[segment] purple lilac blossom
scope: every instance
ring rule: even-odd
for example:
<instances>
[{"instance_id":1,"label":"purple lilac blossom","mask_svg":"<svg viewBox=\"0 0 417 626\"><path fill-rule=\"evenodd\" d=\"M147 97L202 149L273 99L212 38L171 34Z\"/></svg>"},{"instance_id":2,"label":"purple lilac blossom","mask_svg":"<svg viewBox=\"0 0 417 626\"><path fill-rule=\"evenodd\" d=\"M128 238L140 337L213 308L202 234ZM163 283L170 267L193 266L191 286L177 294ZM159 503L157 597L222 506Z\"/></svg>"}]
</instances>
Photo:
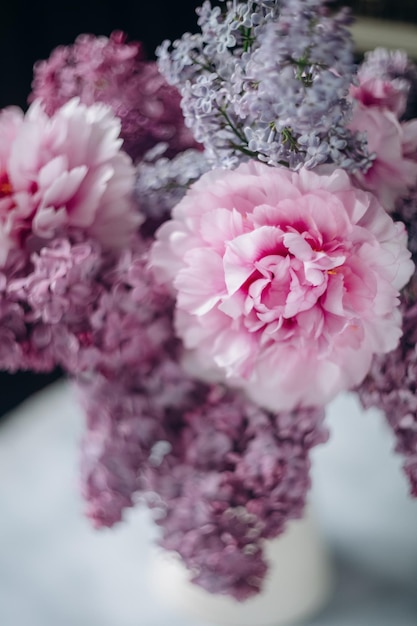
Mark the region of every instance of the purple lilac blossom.
<instances>
[{"instance_id":1,"label":"purple lilac blossom","mask_svg":"<svg viewBox=\"0 0 417 626\"><path fill-rule=\"evenodd\" d=\"M259 591L267 569L263 556L263 542L282 533L288 520L302 516L309 485L309 449L327 438L322 425L322 410L305 409L275 416L258 408L240 394L226 389L220 385L208 385L192 380L179 365L178 359L154 365L150 372L139 379L122 373L119 380L98 379L81 382L88 419L82 451L82 479L88 514L96 526L111 525L121 519L123 509L138 500L144 500L154 511L162 532L161 544L165 549L176 551L193 574L193 581L210 592L228 593L241 601Z\"/></svg>"},{"instance_id":2,"label":"purple lilac blossom","mask_svg":"<svg viewBox=\"0 0 417 626\"><path fill-rule=\"evenodd\" d=\"M0 363L3 368L13 371L20 369L48 370L59 364L71 374L98 371L110 377L122 367L135 366L138 376L141 368L148 368L154 354L170 341L172 334L170 319L172 303L165 290L153 283L146 269L148 245L138 235L119 257L102 250L97 243L91 240L72 242L67 239L56 239L37 253L33 253L30 261L18 258L17 252L0 276L0 313L2 317L2 333L7 350L0 351Z\"/></svg>"},{"instance_id":3,"label":"purple lilac blossom","mask_svg":"<svg viewBox=\"0 0 417 626\"><path fill-rule=\"evenodd\" d=\"M126 43L126 36L121 31L114 31L109 38L85 34L78 36L74 44L69 46L61 46L55 49L48 60L36 63L34 70L33 90L28 100L41 99L50 115L74 96L79 96L82 102L89 105L98 102L107 103L122 122L121 136L124 140L124 150L136 161L140 160L146 152L159 142L166 142L166 156L169 158L186 149L197 146L194 139L184 124L180 106L180 97L177 90L167 84L154 62L145 61L142 45L136 42Z\"/></svg>"},{"instance_id":4,"label":"purple lilac blossom","mask_svg":"<svg viewBox=\"0 0 417 626\"><path fill-rule=\"evenodd\" d=\"M139 377L142 369L150 368L154 358L154 353L162 351L165 344L170 341L172 334L170 323L171 301L165 290L154 284L146 270L147 256L147 244L138 236L130 249L126 250L117 260L104 258L100 273L95 276L90 288L94 292L97 287L99 291L88 314L84 319L84 325L77 328L76 339L73 350L65 354L64 367L71 373L98 371L111 378L113 373L124 367L133 367Z\"/></svg>"},{"instance_id":5,"label":"purple lilac blossom","mask_svg":"<svg viewBox=\"0 0 417 626\"><path fill-rule=\"evenodd\" d=\"M413 261L417 266L417 180L416 185L412 191L405 197L398 200L396 204L395 211L393 214L393 218L401 221L405 224L408 234L408 247L412 255Z\"/></svg>"},{"instance_id":6,"label":"purple lilac blossom","mask_svg":"<svg viewBox=\"0 0 417 626\"><path fill-rule=\"evenodd\" d=\"M22 368L39 372L47 372L52 370L56 364L56 359L52 343L53 331L39 319L28 323L28 317L31 313L25 298L19 298L12 286L20 283L24 274L28 271L28 264L26 254L20 250L13 250L9 255L6 263L0 272L0 368L10 372L15 372Z\"/></svg>"},{"instance_id":7,"label":"purple lilac blossom","mask_svg":"<svg viewBox=\"0 0 417 626\"><path fill-rule=\"evenodd\" d=\"M309 451L312 446L325 440L327 435L321 425L322 410L308 409L274 415L259 408L237 393L216 385L208 388L179 420L168 437L171 448L157 468L148 468L147 475L149 486L158 495L159 523L162 529L161 546L179 553L185 564L193 573L193 581L210 592L227 593L242 601L260 590L266 570L263 554L263 540L274 538L283 532L287 521L302 515L309 486Z\"/></svg>"},{"instance_id":8,"label":"purple lilac blossom","mask_svg":"<svg viewBox=\"0 0 417 626\"><path fill-rule=\"evenodd\" d=\"M145 488L144 477L146 467L155 463L163 448L168 445L165 424L172 411L181 411L189 395L195 391L196 384L184 375L182 368L174 358L179 350L178 342L173 342L164 355L162 348L153 360L150 367L122 368L110 377L96 374L78 376L75 380L87 418L86 430L81 447L81 470L82 490L87 506L86 513L96 527L111 526L122 519L123 509L134 505L135 494Z\"/></svg>"},{"instance_id":9,"label":"purple lilac blossom","mask_svg":"<svg viewBox=\"0 0 417 626\"><path fill-rule=\"evenodd\" d=\"M153 235L157 227L169 218L173 207L181 200L190 184L194 182L210 168L204 152L190 149L170 159L163 157L153 159L151 154L137 166L136 193L137 200L146 219L140 231L148 236Z\"/></svg>"},{"instance_id":10,"label":"purple lilac blossom","mask_svg":"<svg viewBox=\"0 0 417 626\"><path fill-rule=\"evenodd\" d=\"M111 378L120 368L133 367L137 376L153 365L154 353L161 353L170 342L172 335L170 320L172 302L165 289L155 284L146 268L148 245L138 236L130 249L126 250L116 262L103 269L99 276L101 292L95 303L94 308L87 320L88 324L83 330L77 352L72 355L73 360L65 365L70 372L77 373L97 370Z\"/></svg>"},{"instance_id":11,"label":"purple lilac blossom","mask_svg":"<svg viewBox=\"0 0 417 626\"><path fill-rule=\"evenodd\" d=\"M96 527L111 526L122 519L123 509L134 505L133 496L141 486L141 478L140 471L148 460L153 444L162 438L160 416L153 406L139 380L135 385L124 376L110 380L104 376L96 375L90 378L78 377L77 386L86 416L86 428L81 447L81 478L82 494L86 502L86 514Z\"/></svg>"},{"instance_id":12,"label":"purple lilac blossom","mask_svg":"<svg viewBox=\"0 0 417 626\"><path fill-rule=\"evenodd\" d=\"M414 280L413 304L403 301L403 328L404 332L398 348L384 357L375 357L368 376L358 390L359 396L365 408L376 407L383 411L394 433L395 441L395 450L404 457L404 470L409 479L411 495L417 498L417 354L416 350L417 336L417 307L416 300L417 292L416 285Z\"/></svg>"},{"instance_id":13,"label":"purple lilac blossom","mask_svg":"<svg viewBox=\"0 0 417 626\"><path fill-rule=\"evenodd\" d=\"M30 369L47 371L59 364L65 367L71 354L77 354L80 346L79 340L94 308L94 303L100 292L100 288L96 281L98 273L102 265L102 254L97 243L89 241L74 243L66 239L55 239L49 245L45 245L39 253L33 253L30 260L25 259L16 272L8 265L4 274L4 297L17 315L19 312L19 325L11 324L12 317L2 323L9 336L9 354L5 353L1 361L2 368L14 371L18 369Z\"/></svg>"},{"instance_id":14,"label":"purple lilac blossom","mask_svg":"<svg viewBox=\"0 0 417 626\"><path fill-rule=\"evenodd\" d=\"M204 145L211 164L232 167L249 157L258 158L272 165L284 163L295 169L303 164L312 167L324 162L331 162L350 170L360 167L366 170L370 163L364 135L351 133L346 127L350 117L351 103L348 93L353 76L353 62L351 37L347 28L350 18L344 10L329 17L323 0L296 1L277 0L269 2L253 1L244 3L228 2L224 11L206 1L198 11L201 35L186 35L175 43L165 42L158 50L160 69L170 83L178 87L182 96L182 106L186 122L199 142Z\"/></svg>"}]
</instances>

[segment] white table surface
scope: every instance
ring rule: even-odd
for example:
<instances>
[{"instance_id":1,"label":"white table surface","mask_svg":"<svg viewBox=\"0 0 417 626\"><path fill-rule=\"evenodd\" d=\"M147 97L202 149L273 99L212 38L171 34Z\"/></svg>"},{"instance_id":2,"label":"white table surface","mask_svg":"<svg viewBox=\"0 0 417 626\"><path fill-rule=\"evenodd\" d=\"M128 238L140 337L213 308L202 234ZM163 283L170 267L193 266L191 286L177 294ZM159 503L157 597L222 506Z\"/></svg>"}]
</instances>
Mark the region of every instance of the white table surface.
<instances>
[{"instance_id":1,"label":"white table surface","mask_svg":"<svg viewBox=\"0 0 417 626\"><path fill-rule=\"evenodd\" d=\"M60 381L16 409L0 427L0 626L198 626L182 616L173 615L154 594L150 581L149 566L155 531L145 511L130 510L125 522L112 530L94 531L82 514L83 505L78 492L77 444L82 430L82 417L68 385ZM332 404L329 411L329 423L333 430L331 441L317 449L314 456L314 484L312 500L318 520L334 555L336 583L333 600L308 626L417 626L417 502L408 499L406 482L400 471L400 460L391 453L392 439L378 412L359 413L354 397L344 396Z\"/></svg>"}]
</instances>

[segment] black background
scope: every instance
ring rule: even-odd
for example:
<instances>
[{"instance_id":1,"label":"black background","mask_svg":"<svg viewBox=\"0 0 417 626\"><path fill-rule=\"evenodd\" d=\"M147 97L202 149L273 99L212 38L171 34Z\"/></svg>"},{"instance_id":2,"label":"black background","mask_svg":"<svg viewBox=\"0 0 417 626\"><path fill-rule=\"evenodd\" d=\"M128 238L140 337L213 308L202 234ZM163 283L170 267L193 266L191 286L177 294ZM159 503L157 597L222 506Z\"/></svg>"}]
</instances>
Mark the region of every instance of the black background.
<instances>
[{"instance_id":1,"label":"black background","mask_svg":"<svg viewBox=\"0 0 417 626\"><path fill-rule=\"evenodd\" d=\"M69 3L58 0L40 0L36 2L24 0L6 0L1 2L0 19L0 107L13 103L24 107L30 88L33 64L36 60L47 58L54 47L63 44L71 44L79 33L92 33L98 35L108 35L114 30L123 30L128 34L130 39L143 41L149 57L153 58L153 53L157 45L166 38L177 38L186 30L197 31L195 8L201 4L200 0L138 0L134 1L112 0L73 0Z\"/></svg>"}]
</instances>

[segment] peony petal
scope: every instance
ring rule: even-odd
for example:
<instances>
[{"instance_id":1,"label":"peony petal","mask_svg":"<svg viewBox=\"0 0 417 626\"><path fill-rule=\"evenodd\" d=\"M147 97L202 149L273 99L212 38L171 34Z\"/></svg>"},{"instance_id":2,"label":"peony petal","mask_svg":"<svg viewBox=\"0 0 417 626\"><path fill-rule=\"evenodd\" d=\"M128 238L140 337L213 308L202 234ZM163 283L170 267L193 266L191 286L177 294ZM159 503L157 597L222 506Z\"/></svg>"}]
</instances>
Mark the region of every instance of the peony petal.
<instances>
[{"instance_id":1,"label":"peony petal","mask_svg":"<svg viewBox=\"0 0 417 626\"><path fill-rule=\"evenodd\" d=\"M229 294L233 294L251 276L255 270L254 262L266 255L275 251L281 244L282 237L280 232L276 228L265 226L254 231L241 235L226 243L226 249L223 260L227 289Z\"/></svg>"},{"instance_id":2,"label":"peony petal","mask_svg":"<svg viewBox=\"0 0 417 626\"><path fill-rule=\"evenodd\" d=\"M180 293L178 300L178 306L183 309L198 316L203 315L213 308L220 300L226 292L221 258L214 251L202 248L197 248L186 253L185 259L189 267L180 270L175 280L174 284Z\"/></svg>"},{"instance_id":3,"label":"peony petal","mask_svg":"<svg viewBox=\"0 0 417 626\"><path fill-rule=\"evenodd\" d=\"M45 206L65 206L71 199L73 201L74 195L78 192L81 185L86 176L88 171L86 166L81 166L71 171L65 171L56 175L55 179L49 185L43 195L41 207ZM45 176L49 176L50 172L45 172L45 167L41 171ZM43 181L45 183L45 177Z\"/></svg>"}]
</instances>

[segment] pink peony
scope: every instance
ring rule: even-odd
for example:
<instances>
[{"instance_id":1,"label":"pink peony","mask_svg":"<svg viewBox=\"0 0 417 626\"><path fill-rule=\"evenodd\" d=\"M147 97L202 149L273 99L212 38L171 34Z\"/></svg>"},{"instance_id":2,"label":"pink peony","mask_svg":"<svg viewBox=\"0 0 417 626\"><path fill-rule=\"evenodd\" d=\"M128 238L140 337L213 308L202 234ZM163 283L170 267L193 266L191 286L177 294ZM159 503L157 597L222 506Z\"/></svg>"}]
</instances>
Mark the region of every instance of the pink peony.
<instances>
[{"instance_id":1,"label":"pink peony","mask_svg":"<svg viewBox=\"0 0 417 626\"><path fill-rule=\"evenodd\" d=\"M375 106L366 106L361 102L357 102L354 108L353 115L350 125L350 130L364 132L367 136L369 152L375 153L375 159L369 169L364 174L359 171L356 175L357 180L364 189L372 191L377 195L386 210L392 210L397 199L408 194L411 189L417 185L417 120L400 123L395 114L387 108Z\"/></svg>"},{"instance_id":2,"label":"pink peony","mask_svg":"<svg viewBox=\"0 0 417 626\"><path fill-rule=\"evenodd\" d=\"M386 108L395 113L398 118L404 113L407 103L407 84L399 79L397 81L387 80L380 78L366 76L362 78L358 73L359 82L358 86L353 85L350 90L351 96L360 102L366 107L371 106Z\"/></svg>"},{"instance_id":3,"label":"pink peony","mask_svg":"<svg viewBox=\"0 0 417 626\"><path fill-rule=\"evenodd\" d=\"M195 349L210 367L214 362L231 381L244 386L256 401L272 410L324 404L341 390L357 385L366 375L373 354L387 352L395 348L401 333L401 316L398 310L398 291L408 280L414 268L406 244L406 233L402 223L394 223L373 195L353 187L348 175L343 170L323 170L321 175L303 168L297 173L252 162L240 166L234 171L215 170L202 176L173 211L173 218L159 229L152 253L152 264L157 272L171 282L177 293L177 330L188 348Z\"/></svg>"},{"instance_id":4,"label":"pink peony","mask_svg":"<svg viewBox=\"0 0 417 626\"><path fill-rule=\"evenodd\" d=\"M73 99L60 109L49 119L39 102L35 102L24 116L19 108L7 108L0 113L0 266L4 266L9 250L16 248L30 250L39 249L42 243L56 236L76 231L97 239L107 248L121 248L140 222L132 201L134 182L134 168L128 156L120 150L122 142L119 138L120 123L108 107L101 105L86 106Z\"/></svg>"}]
</instances>

